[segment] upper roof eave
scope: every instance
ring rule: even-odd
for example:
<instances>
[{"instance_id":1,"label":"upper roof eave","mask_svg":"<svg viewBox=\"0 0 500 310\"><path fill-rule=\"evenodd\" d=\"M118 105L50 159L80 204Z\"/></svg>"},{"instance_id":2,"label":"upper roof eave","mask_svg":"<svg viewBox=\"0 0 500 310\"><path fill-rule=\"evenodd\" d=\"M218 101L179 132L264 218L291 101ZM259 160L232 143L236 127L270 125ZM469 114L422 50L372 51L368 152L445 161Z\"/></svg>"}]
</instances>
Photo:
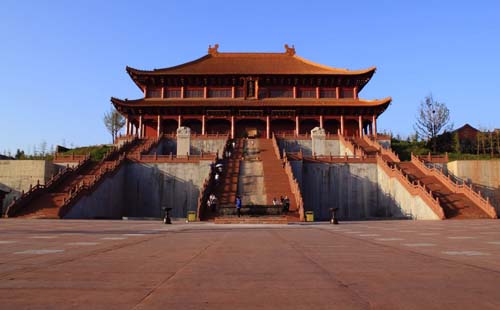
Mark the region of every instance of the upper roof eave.
<instances>
[{"instance_id":1,"label":"upper roof eave","mask_svg":"<svg viewBox=\"0 0 500 310\"><path fill-rule=\"evenodd\" d=\"M260 106L267 106L280 105L284 104L290 106L290 99L284 99L272 98L274 99L247 100L239 98L231 99L222 99L218 98L210 99L147 99L124 100L113 97L112 96L111 101L115 106L134 107L157 107L180 106L192 106L196 104L202 104L206 106L245 106L257 104ZM382 99L369 100L359 99L334 99L330 100L324 99L295 99L294 103L297 106L347 106L374 107L388 105L393 100L390 96Z\"/></svg>"},{"instance_id":2,"label":"upper roof eave","mask_svg":"<svg viewBox=\"0 0 500 310\"><path fill-rule=\"evenodd\" d=\"M352 76L369 74L371 76L376 70L375 66L359 70L351 70L331 67L313 62L296 55L290 55L286 53L217 53L216 55L208 54L195 60L181 64L176 66L150 70L142 70L127 66L126 70L131 77L138 76L186 75L239 75L243 74L262 75L328 75Z\"/></svg>"}]
</instances>

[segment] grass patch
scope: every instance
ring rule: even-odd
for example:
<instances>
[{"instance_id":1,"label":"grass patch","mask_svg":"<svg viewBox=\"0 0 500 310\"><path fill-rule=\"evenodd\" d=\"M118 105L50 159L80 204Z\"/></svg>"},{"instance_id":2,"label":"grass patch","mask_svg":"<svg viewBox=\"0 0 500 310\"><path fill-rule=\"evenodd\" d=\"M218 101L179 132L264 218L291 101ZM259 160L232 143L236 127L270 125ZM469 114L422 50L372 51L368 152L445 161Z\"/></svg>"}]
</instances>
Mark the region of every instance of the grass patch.
<instances>
[{"instance_id":1,"label":"grass patch","mask_svg":"<svg viewBox=\"0 0 500 310\"><path fill-rule=\"evenodd\" d=\"M94 146L88 146L75 148L62 153L60 154L65 155L69 155L73 154L78 155L85 155L90 153L90 157L92 161L100 161L109 150L112 149L112 146L106 145L98 145Z\"/></svg>"},{"instance_id":2,"label":"grass patch","mask_svg":"<svg viewBox=\"0 0 500 310\"><path fill-rule=\"evenodd\" d=\"M415 155L427 155L431 150L426 146L426 142L413 142L402 140L392 139L391 143L391 147L399 156L401 160L411 160L411 152Z\"/></svg>"}]
</instances>

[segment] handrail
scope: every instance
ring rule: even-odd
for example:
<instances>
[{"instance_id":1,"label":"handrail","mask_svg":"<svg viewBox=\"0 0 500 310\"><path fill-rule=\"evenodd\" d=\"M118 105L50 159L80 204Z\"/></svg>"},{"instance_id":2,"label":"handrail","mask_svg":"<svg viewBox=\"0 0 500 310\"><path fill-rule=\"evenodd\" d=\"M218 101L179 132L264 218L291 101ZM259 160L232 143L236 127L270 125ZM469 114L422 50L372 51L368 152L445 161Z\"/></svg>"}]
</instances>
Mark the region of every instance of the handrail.
<instances>
[{"instance_id":1,"label":"handrail","mask_svg":"<svg viewBox=\"0 0 500 310\"><path fill-rule=\"evenodd\" d=\"M104 180L107 176L117 173L118 169L125 161L125 155L121 154L118 159L109 163L103 168L99 169L98 174L94 175L93 181L87 182L83 181L77 185L75 189L70 191L69 197L63 199L63 204L59 210L59 215L62 219L69 210L69 207L81 197L81 196L90 194L88 193L95 189L97 184Z\"/></svg>"},{"instance_id":2,"label":"handrail","mask_svg":"<svg viewBox=\"0 0 500 310\"><path fill-rule=\"evenodd\" d=\"M339 136L340 143L352 153L352 155L357 156L363 157L365 156L365 152L359 147L356 146L343 135L339 134L338 136Z\"/></svg>"},{"instance_id":3,"label":"handrail","mask_svg":"<svg viewBox=\"0 0 500 310\"><path fill-rule=\"evenodd\" d=\"M307 134L296 134L296 132L294 131L279 131L275 133L276 135L277 136L282 138L291 137L298 140L311 139L311 138L310 134L306 133Z\"/></svg>"},{"instance_id":4,"label":"handrail","mask_svg":"<svg viewBox=\"0 0 500 310\"><path fill-rule=\"evenodd\" d=\"M205 217L205 212L207 208L207 204L206 204L210 194L214 191L215 183L215 171L211 170L209 174L205 179L200 190L200 192L197 203L197 219L200 220ZM230 146L229 135L226 135L226 140L225 145L222 151L223 157L226 152ZM214 157L212 154L211 159L213 160L211 167L214 167L217 159L217 152ZM206 154L201 154L201 158Z\"/></svg>"},{"instance_id":5,"label":"handrail","mask_svg":"<svg viewBox=\"0 0 500 310\"><path fill-rule=\"evenodd\" d=\"M63 197L63 204L59 210L59 215L62 219L69 210L70 206L80 198L84 194L88 195L90 191L94 190L97 184L109 175L117 172L117 168L123 164L126 158L126 151L138 141L138 137L134 137L130 140L128 140L119 147L114 147L109 151L105 155L98 165L102 167L97 172L92 181L88 182L83 181L72 190L70 190L69 197ZM118 155L118 159L112 160L111 157Z\"/></svg>"},{"instance_id":6,"label":"handrail","mask_svg":"<svg viewBox=\"0 0 500 310\"><path fill-rule=\"evenodd\" d=\"M69 154L59 153L55 153L54 157L53 162L63 162L78 161L85 160L88 158L88 154L73 154L75 153Z\"/></svg>"},{"instance_id":7,"label":"handrail","mask_svg":"<svg viewBox=\"0 0 500 310\"><path fill-rule=\"evenodd\" d=\"M155 154L151 155L145 155L139 154L127 155L128 159L138 162L149 163L154 163L183 161L195 162L201 160L213 160L217 157L218 153L203 153L198 155L159 155Z\"/></svg>"},{"instance_id":8,"label":"handrail","mask_svg":"<svg viewBox=\"0 0 500 310\"><path fill-rule=\"evenodd\" d=\"M425 157L423 156L416 156L418 159L432 163L447 163L449 160L448 154L446 151L445 155L433 155L429 152Z\"/></svg>"},{"instance_id":9,"label":"handrail","mask_svg":"<svg viewBox=\"0 0 500 310\"><path fill-rule=\"evenodd\" d=\"M304 205L303 198L301 192L300 187L295 177L294 177L290 162L288 160L285 152L284 157L284 168L289 181L291 190L295 197L298 212L300 221L304 221L305 217L304 212Z\"/></svg>"},{"instance_id":10,"label":"handrail","mask_svg":"<svg viewBox=\"0 0 500 310\"><path fill-rule=\"evenodd\" d=\"M427 175L430 175L435 177L439 180L450 190L455 193L459 193L463 194L472 201L486 213L489 217L493 218L497 218L497 214L495 208L491 204L488 197L484 198L479 192L474 191L471 184L470 186L463 184L459 184L453 181L450 176L446 176L438 169L434 167L430 168L425 165L424 162L412 153L411 156L411 162L415 164L421 171Z\"/></svg>"},{"instance_id":11,"label":"handrail","mask_svg":"<svg viewBox=\"0 0 500 310\"><path fill-rule=\"evenodd\" d=\"M282 157L276 137L274 133L272 133L272 142L274 151L277 158L281 159Z\"/></svg>"},{"instance_id":12,"label":"handrail","mask_svg":"<svg viewBox=\"0 0 500 310\"><path fill-rule=\"evenodd\" d=\"M382 146L378 141L366 135L363 135L363 140L369 144L371 146L377 149L381 154L386 156L390 158L393 162L400 162L400 159L398 155L390 148L387 149Z\"/></svg>"},{"instance_id":13,"label":"handrail","mask_svg":"<svg viewBox=\"0 0 500 310\"><path fill-rule=\"evenodd\" d=\"M410 181L409 177L400 169L396 166L392 167L379 155L377 155L377 162L378 166L382 168L386 172L389 177L394 177L398 179L403 186L407 189L410 194L420 196L440 219L445 219L445 215L438 198L432 195L432 191L427 189L422 183L418 182L414 182Z\"/></svg>"},{"instance_id":14,"label":"handrail","mask_svg":"<svg viewBox=\"0 0 500 310\"><path fill-rule=\"evenodd\" d=\"M23 191L19 198L14 197L13 201L9 204L6 210L5 215L6 217L13 216L23 208L30 202L37 197L46 192L50 192L55 187L58 185L68 176L75 173L90 162L90 156L86 154L86 159L79 161L78 165L74 167L67 166L62 169L56 174L51 177L45 184L40 184L39 180L35 186L30 185L30 189L26 192Z\"/></svg>"}]
</instances>

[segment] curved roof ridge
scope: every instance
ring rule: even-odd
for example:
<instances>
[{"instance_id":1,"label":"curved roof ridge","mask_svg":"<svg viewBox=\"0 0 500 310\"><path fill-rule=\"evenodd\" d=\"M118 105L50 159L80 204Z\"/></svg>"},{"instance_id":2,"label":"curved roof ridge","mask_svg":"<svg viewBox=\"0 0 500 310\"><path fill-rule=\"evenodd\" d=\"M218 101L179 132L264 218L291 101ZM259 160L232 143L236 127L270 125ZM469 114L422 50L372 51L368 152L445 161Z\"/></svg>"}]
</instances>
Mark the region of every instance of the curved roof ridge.
<instances>
[{"instance_id":1,"label":"curved roof ridge","mask_svg":"<svg viewBox=\"0 0 500 310\"><path fill-rule=\"evenodd\" d=\"M372 75L376 70L375 66L366 69L356 70L351 70L343 68L337 68L321 64L308 60L288 51L283 53L263 52L237 52L209 53L199 58L179 65L150 70L143 70L137 69L127 66L126 71L130 74L150 74L154 75L169 74L241 74L245 73L252 74L257 74L261 72L263 74L322 74L353 75L368 74Z\"/></svg>"},{"instance_id":2,"label":"curved roof ridge","mask_svg":"<svg viewBox=\"0 0 500 310\"><path fill-rule=\"evenodd\" d=\"M367 73L371 71L375 72L376 70L376 66L373 66L366 69L355 70L351 70L344 68L338 68L325 65L314 62L297 55L290 55L293 57L300 61L301 61L309 65L311 65L319 67L323 69L329 70L340 71L344 71L345 73L358 74Z\"/></svg>"},{"instance_id":3,"label":"curved roof ridge","mask_svg":"<svg viewBox=\"0 0 500 310\"><path fill-rule=\"evenodd\" d=\"M169 70L172 69L179 69L186 66L190 65L195 64L209 58L214 57L214 56L210 54L206 54L206 55L194 60L174 66L161 68L156 68L152 70L144 70L138 69L128 66L126 66L126 70L129 74L131 72L147 74L148 73L152 73Z\"/></svg>"}]
</instances>

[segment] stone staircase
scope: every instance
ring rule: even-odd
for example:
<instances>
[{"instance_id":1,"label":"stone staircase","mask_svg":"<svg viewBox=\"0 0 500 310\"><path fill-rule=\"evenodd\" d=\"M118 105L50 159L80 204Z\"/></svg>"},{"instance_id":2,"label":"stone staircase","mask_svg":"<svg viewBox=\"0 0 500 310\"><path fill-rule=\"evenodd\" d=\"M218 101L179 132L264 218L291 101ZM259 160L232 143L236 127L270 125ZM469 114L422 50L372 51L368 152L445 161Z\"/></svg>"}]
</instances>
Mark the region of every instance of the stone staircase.
<instances>
[{"instance_id":1,"label":"stone staircase","mask_svg":"<svg viewBox=\"0 0 500 310\"><path fill-rule=\"evenodd\" d=\"M451 190L438 178L434 176L426 174L426 173L419 169L417 165L410 161L411 162L402 162L398 164L399 168L413 181L417 181L423 184L427 188L431 190L434 196L438 198L441 206L445 214L446 218L463 219L472 219L489 218L488 214L486 213L465 195L460 193L455 193Z\"/></svg>"},{"instance_id":2,"label":"stone staircase","mask_svg":"<svg viewBox=\"0 0 500 310\"><path fill-rule=\"evenodd\" d=\"M259 157L260 152L259 149L258 140L253 140L248 140L245 146L246 153L244 155L244 159L241 163L240 168L240 175L238 181L238 193L242 199L242 205L267 205L266 192L264 184L263 164Z\"/></svg>"},{"instance_id":3,"label":"stone staircase","mask_svg":"<svg viewBox=\"0 0 500 310\"><path fill-rule=\"evenodd\" d=\"M88 194L97 188L103 179L115 173L123 162L127 155L148 151L155 143L147 139L136 139L131 142L125 144L121 147L110 152L100 162L88 162L79 169L70 174L63 180L52 186L48 186L44 188L42 193L38 193L35 197L22 197L18 202L27 201L22 206L13 204L9 208L7 212L8 217L37 218L51 219L64 217L67 212L82 196Z\"/></svg>"},{"instance_id":4,"label":"stone staircase","mask_svg":"<svg viewBox=\"0 0 500 310\"><path fill-rule=\"evenodd\" d=\"M290 211L286 216L288 221L300 221L299 207L296 202L297 201L291 187L289 178L286 172L282 161L276 153L272 139L258 139L259 151L260 149L259 157L263 164L264 184L267 198L266 205L273 205L273 198L280 199L281 196L287 196L290 201Z\"/></svg>"},{"instance_id":5,"label":"stone staircase","mask_svg":"<svg viewBox=\"0 0 500 310\"><path fill-rule=\"evenodd\" d=\"M471 189L463 185L459 185L445 176L439 171L435 169L427 168L421 160L412 155L411 161L404 162L400 162L398 157L392 150L383 148L374 140L372 140L368 137L364 136L362 137L354 137L348 139L354 146L361 149L365 156L378 156L389 165L397 167L410 182L417 184L423 188L426 192L430 192L434 199L436 197L446 219L470 219L493 218L497 217L495 210L488 201L483 198Z\"/></svg>"},{"instance_id":6,"label":"stone staircase","mask_svg":"<svg viewBox=\"0 0 500 310\"><path fill-rule=\"evenodd\" d=\"M215 195L217 196L219 206L229 206L233 207L235 203L236 196L238 192L238 183L240 171L241 160L243 153L244 144L242 139L235 139L235 146L231 153L231 157L226 159L224 169L220 180L220 184L217 186Z\"/></svg>"},{"instance_id":7,"label":"stone staircase","mask_svg":"<svg viewBox=\"0 0 500 310\"><path fill-rule=\"evenodd\" d=\"M288 177L283 168L280 160L274 153L272 140L264 139L237 139L232 158L226 159L225 170L220 183L215 193L219 200L217 214L210 214L204 218L219 224L285 224L291 221L299 221L300 217L298 214L294 196L290 188ZM280 196L288 196L291 203L289 214L281 214L281 207L273 205L273 197L280 198ZM235 203L236 195L240 195L242 199L242 217L236 217ZM275 196L269 196L270 191Z\"/></svg>"}]
</instances>

